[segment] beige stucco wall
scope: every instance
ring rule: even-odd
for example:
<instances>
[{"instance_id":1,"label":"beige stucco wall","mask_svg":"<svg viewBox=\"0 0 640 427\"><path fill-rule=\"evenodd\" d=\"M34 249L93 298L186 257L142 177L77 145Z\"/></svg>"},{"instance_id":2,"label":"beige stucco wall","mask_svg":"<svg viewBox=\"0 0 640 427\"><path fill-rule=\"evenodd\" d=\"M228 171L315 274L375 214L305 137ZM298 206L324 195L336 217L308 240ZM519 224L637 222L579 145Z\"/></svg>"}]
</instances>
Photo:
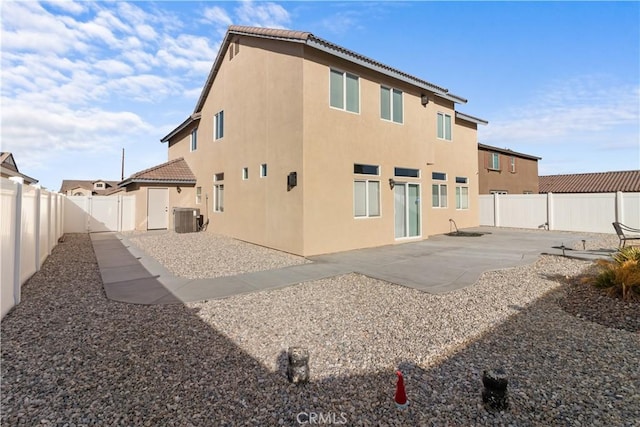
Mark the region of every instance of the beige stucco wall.
<instances>
[{"instance_id":1,"label":"beige stucco wall","mask_svg":"<svg viewBox=\"0 0 640 427\"><path fill-rule=\"evenodd\" d=\"M459 227L478 226L476 143L475 125L455 123L453 131L453 141L437 140L436 121L437 112L449 113L454 118L453 103L431 96L426 107L421 104L421 92L412 86L324 54L309 52L305 61L304 120L305 125L304 178L305 195L304 206L305 255L315 254L388 244L425 238L430 235L449 231L449 218L455 219ZM421 236L416 238L395 239L394 194L388 183L391 177L394 181L419 183L421 192ZM354 163L380 165L381 217L353 218L353 183L356 176L353 172ZM329 80L330 66L360 76L360 114L351 113L329 107ZM404 118L402 125L380 119L380 84L402 90ZM448 208L431 208L431 171L448 173ZM455 176L469 177L470 209L462 211L455 210ZM394 177L394 167L420 169L420 179Z\"/></svg>"},{"instance_id":2,"label":"beige stucco wall","mask_svg":"<svg viewBox=\"0 0 640 427\"><path fill-rule=\"evenodd\" d=\"M511 173L510 164L510 156L499 152L501 170L489 170L487 156L492 152L479 149L478 154L477 163L479 171L480 189L480 194L490 194L491 191L506 191L510 194L522 194L526 192L537 194L539 190L538 165L537 160L523 158L516 156L516 171Z\"/></svg>"},{"instance_id":3,"label":"beige stucco wall","mask_svg":"<svg viewBox=\"0 0 640 427\"><path fill-rule=\"evenodd\" d=\"M208 196L209 231L226 234L236 238L302 255L310 255L417 240L449 231L449 218L455 219L459 227L478 226L477 140L475 124L454 120L453 141L441 141L436 138L436 112L445 112L454 117L453 103L429 94L430 101L425 107L421 103L421 91L414 87L299 44L258 39L241 38L240 52L232 60L226 55L203 108L198 126L198 148L196 152L189 151L191 129L186 129L169 145L169 159L184 157L197 178L197 186L202 186L203 204ZM390 177L398 181L419 183L421 191L421 237L395 240L394 195L388 183ZM381 217L354 219L353 204L354 163L380 165ZM329 104L329 66L360 75L360 114L355 114L331 108ZM404 124L380 120L380 83L403 90ZM431 171L448 173L448 208L431 208ZM469 177L469 209L457 211L455 207L455 176ZM213 175L224 172L225 198L224 213L213 213ZM224 139L213 141L213 116L221 110L225 113ZM394 167L420 169L420 178L394 178ZM286 175L294 171L298 173L298 186L287 192ZM259 168L261 163L268 163L268 177L259 178ZM242 167L249 167L249 180L242 180Z\"/></svg>"},{"instance_id":4,"label":"beige stucco wall","mask_svg":"<svg viewBox=\"0 0 640 427\"><path fill-rule=\"evenodd\" d=\"M301 47L295 44L242 38L240 51L232 60L226 55L202 110L202 114L198 124L198 151L190 152L190 129L185 130L169 148L169 159L184 157L197 178L197 185L203 188L203 204L208 196L209 231L222 233L240 239L294 253L302 253L302 185L287 192L286 179L289 172L296 171L302 175L302 68ZM224 173L224 212L213 212L213 178L216 173ZM214 141L214 115L224 109L224 138ZM268 176L260 179L260 166L267 163ZM242 180L242 170L246 166L249 170L249 180ZM262 44L271 50L258 49L255 44Z\"/></svg>"}]
</instances>

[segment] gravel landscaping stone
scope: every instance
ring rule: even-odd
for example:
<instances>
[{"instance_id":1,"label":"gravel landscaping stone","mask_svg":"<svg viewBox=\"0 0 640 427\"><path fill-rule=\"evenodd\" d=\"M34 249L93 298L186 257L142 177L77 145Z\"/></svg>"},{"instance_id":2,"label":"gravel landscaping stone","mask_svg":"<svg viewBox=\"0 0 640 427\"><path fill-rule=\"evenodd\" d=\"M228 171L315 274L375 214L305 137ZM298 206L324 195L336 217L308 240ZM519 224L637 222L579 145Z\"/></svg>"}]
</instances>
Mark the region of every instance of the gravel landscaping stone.
<instances>
[{"instance_id":1,"label":"gravel landscaping stone","mask_svg":"<svg viewBox=\"0 0 640 427\"><path fill-rule=\"evenodd\" d=\"M542 256L532 265L484 273L475 285L443 295L433 295L356 274L350 274L280 289L182 305L144 306L113 302L105 297L90 239L87 234L72 234L56 247L41 269L23 286L22 303L9 312L1 322L1 425L237 426L298 425L311 419L348 425L420 426L424 425L587 426L640 426L640 335L616 324L604 325L573 315L561 307L572 289L565 279L582 274L591 262L557 256ZM488 413L482 402L482 372L497 367L503 368L508 378L509 408L503 412ZM310 382L299 386L287 380L287 350L295 346L309 350ZM223 249L226 272L271 268L271 257L262 265L258 256L247 267L244 244ZM394 401L397 368L403 372L410 407L398 411ZM569 306L594 303L576 297ZM591 244L608 247L610 235L597 242Z\"/></svg>"},{"instance_id":2,"label":"gravel landscaping stone","mask_svg":"<svg viewBox=\"0 0 640 427\"><path fill-rule=\"evenodd\" d=\"M176 233L172 231L161 231L157 232L129 232L123 233L134 245L162 264L176 276L192 279L212 278L273 269L302 264L311 262L302 257L237 240L223 235L205 232L195 233Z\"/></svg>"}]
</instances>

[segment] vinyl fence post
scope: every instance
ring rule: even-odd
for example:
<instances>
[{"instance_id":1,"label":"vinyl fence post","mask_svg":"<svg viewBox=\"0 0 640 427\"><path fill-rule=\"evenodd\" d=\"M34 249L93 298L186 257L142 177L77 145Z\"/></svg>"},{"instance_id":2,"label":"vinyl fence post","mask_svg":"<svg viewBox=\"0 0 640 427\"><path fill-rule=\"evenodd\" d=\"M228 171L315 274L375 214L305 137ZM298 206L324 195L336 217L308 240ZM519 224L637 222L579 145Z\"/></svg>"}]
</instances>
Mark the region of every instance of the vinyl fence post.
<instances>
[{"instance_id":1,"label":"vinyl fence post","mask_svg":"<svg viewBox=\"0 0 640 427\"><path fill-rule=\"evenodd\" d=\"M554 224L554 211L553 194L554 193L551 192L547 193L547 218L548 230L553 230L555 229Z\"/></svg>"},{"instance_id":2,"label":"vinyl fence post","mask_svg":"<svg viewBox=\"0 0 640 427\"><path fill-rule=\"evenodd\" d=\"M494 199L494 226L499 228L500 224L499 205L499 194L497 193L493 193Z\"/></svg>"},{"instance_id":3,"label":"vinyl fence post","mask_svg":"<svg viewBox=\"0 0 640 427\"><path fill-rule=\"evenodd\" d=\"M622 192L620 191L619 191L615 193L615 212L614 214L616 223L617 222L624 223L624 204L623 200L624 196Z\"/></svg>"},{"instance_id":4,"label":"vinyl fence post","mask_svg":"<svg viewBox=\"0 0 640 427\"><path fill-rule=\"evenodd\" d=\"M42 213L41 208L41 189L40 185L36 184L35 197L35 208L33 214L34 228L35 230L34 235L35 259L35 263L36 271L39 271L41 266L40 257L40 247L41 243L40 239L41 216Z\"/></svg>"},{"instance_id":5,"label":"vinyl fence post","mask_svg":"<svg viewBox=\"0 0 640 427\"><path fill-rule=\"evenodd\" d=\"M15 237L14 244L14 254L13 287L14 304L19 305L21 298L21 284L20 280L21 272L21 251L22 229L22 211L23 179L18 177L11 177L10 180L16 182L16 193L15 195L16 199L14 233Z\"/></svg>"}]
</instances>

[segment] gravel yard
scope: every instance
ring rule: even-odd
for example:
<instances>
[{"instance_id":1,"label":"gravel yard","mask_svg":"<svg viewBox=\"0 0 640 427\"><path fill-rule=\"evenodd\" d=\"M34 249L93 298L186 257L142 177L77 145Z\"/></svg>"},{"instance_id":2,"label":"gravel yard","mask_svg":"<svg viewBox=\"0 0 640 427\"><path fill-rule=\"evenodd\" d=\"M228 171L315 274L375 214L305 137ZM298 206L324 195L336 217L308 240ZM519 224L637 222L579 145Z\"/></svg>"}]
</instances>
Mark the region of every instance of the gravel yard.
<instances>
[{"instance_id":1,"label":"gravel yard","mask_svg":"<svg viewBox=\"0 0 640 427\"><path fill-rule=\"evenodd\" d=\"M610 313L608 327L568 313L561 306L571 306L574 313L594 312L592 300L583 303L563 278L575 276L589 266L590 262L545 255L532 265L485 273L473 287L443 295L433 295L358 275L350 274L286 288L185 305L145 306L125 304L106 300L89 236L76 233L57 246L40 271L23 287L23 301L1 321L2 350L2 425L102 425L235 426L297 425L314 413L323 419L348 425L416 426L421 425L539 425L640 426L640 336L638 332L639 306L604 305ZM488 413L481 404L482 370L502 366L509 375L510 408L502 413ZM223 247L225 275L274 267L270 258L284 256L287 262L304 262L302 258L276 252L252 259L252 265L246 266L246 244ZM311 383L301 386L289 385L284 372L286 349L296 344L310 349ZM393 401L396 368L404 372L410 408L397 410ZM588 242L596 248L617 246L609 235L602 241ZM212 274L205 268L197 274Z\"/></svg>"},{"instance_id":2,"label":"gravel yard","mask_svg":"<svg viewBox=\"0 0 640 427\"><path fill-rule=\"evenodd\" d=\"M223 235L211 233L177 233L170 231L158 232L129 232L123 233L134 245L162 264L174 275L191 279L212 278L286 267L311 262L302 257L274 250L234 239ZM233 258L233 262L228 261Z\"/></svg>"}]
</instances>

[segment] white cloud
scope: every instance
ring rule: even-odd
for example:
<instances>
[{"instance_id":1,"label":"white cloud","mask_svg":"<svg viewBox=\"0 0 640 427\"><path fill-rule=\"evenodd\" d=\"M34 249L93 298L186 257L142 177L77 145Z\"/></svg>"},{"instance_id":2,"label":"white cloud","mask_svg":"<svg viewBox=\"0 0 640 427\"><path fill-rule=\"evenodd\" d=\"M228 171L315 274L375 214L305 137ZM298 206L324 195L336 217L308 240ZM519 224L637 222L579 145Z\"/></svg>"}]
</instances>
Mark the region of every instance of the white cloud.
<instances>
[{"instance_id":1,"label":"white cloud","mask_svg":"<svg viewBox=\"0 0 640 427\"><path fill-rule=\"evenodd\" d=\"M209 22L226 27L233 24L233 23L227 12L222 8L218 6L213 6L215 7L206 8L203 13L204 19L205 17L205 22Z\"/></svg>"},{"instance_id":2,"label":"white cloud","mask_svg":"<svg viewBox=\"0 0 640 427\"><path fill-rule=\"evenodd\" d=\"M235 9L235 13L239 21L239 24L244 25L275 28L286 28L289 24L291 20L290 16L286 9L276 3L268 2L254 2L250 0L241 1L241 5Z\"/></svg>"},{"instance_id":3,"label":"white cloud","mask_svg":"<svg viewBox=\"0 0 640 427\"><path fill-rule=\"evenodd\" d=\"M604 139L608 138L607 131L627 125L633 125L637 127L640 122L640 107L638 103L640 92L639 86L621 85L617 86L605 76L580 76L567 81L560 82L545 88L541 88L537 98L523 104L520 108L499 112L486 129L480 129L481 141L494 145L497 141L501 145L523 142L535 142L539 144L554 143L560 141L580 143L586 137Z\"/></svg>"}]
</instances>

